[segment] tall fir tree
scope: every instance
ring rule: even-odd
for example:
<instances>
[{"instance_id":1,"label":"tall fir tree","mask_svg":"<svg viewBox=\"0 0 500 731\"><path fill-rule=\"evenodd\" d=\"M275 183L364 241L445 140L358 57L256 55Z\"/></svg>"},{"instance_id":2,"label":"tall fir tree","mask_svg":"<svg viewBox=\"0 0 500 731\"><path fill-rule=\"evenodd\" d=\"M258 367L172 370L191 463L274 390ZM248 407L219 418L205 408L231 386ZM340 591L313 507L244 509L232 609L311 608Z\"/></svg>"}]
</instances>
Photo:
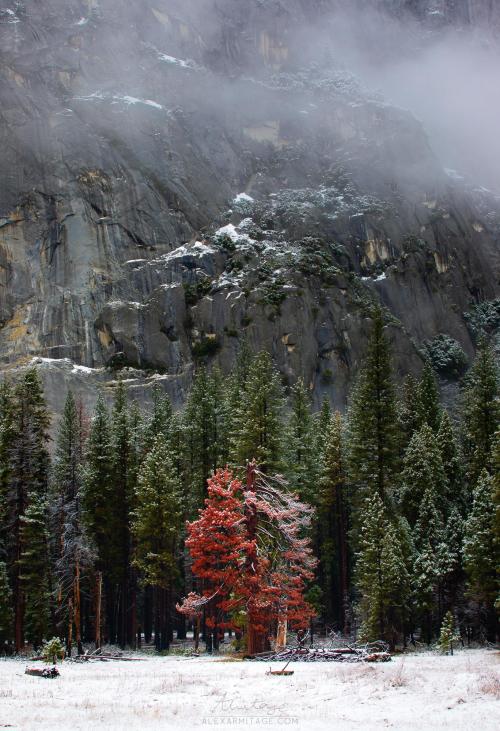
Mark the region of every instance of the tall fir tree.
<instances>
[{"instance_id":1,"label":"tall fir tree","mask_svg":"<svg viewBox=\"0 0 500 731\"><path fill-rule=\"evenodd\" d=\"M12 592L8 581L7 568L5 562L1 561L0 564L0 653L4 653L10 649L10 645L13 637L13 623L14 617L12 607Z\"/></svg>"},{"instance_id":2,"label":"tall fir tree","mask_svg":"<svg viewBox=\"0 0 500 731\"><path fill-rule=\"evenodd\" d=\"M377 310L374 315L367 353L352 393L348 416L348 453L350 493L355 544L361 520L360 512L366 500L376 493L390 511L399 464L399 441L396 414L396 402L392 374L389 342L384 332L384 325L381 311Z\"/></svg>"},{"instance_id":3,"label":"tall fir tree","mask_svg":"<svg viewBox=\"0 0 500 731\"><path fill-rule=\"evenodd\" d=\"M441 420L441 410L438 386L433 369L428 359L424 365L418 386L416 395L417 399L417 410L419 421L419 426L426 424L437 434Z\"/></svg>"},{"instance_id":4,"label":"tall fir tree","mask_svg":"<svg viewBox=\"0 0 500 731\"><path fill-rule=\"evenodd\" d=\"M298 379L291 392L291 412L288 425L287 452L288 472L289 481L294 491L298 493L302 500L312 505L317 505L318 501L317 486L319 474L317 467L319 462L316 451L314 424L312 415L310 397L302 379Z\"/></svg>"},{"instance_id":5,"label":"tall fir tree","mask_svg":"<svg viewBox=\"0 0 500 731\"><path fill-rule=\"evenodd\" d=\"M19 577L22 591L25 612L24 617L24 628L27 641L37 648L41 646L43 640L48 638L50 629L50 589L47 514L47 506L42 497L35 495L31 499L27 508L20 519L20 540L22 548L19 560Z\"/></svg>"},{"instance_id":6,"label":"tall fir tree","mask_svg":"<svg viewBox=\"0 0 500 731\"><path fill-rule=\"evenodd\" d=\"M261 352L252 360L245 383L244 394L237 413L236 430L233 446L232 462L240 466L255 458L262 471L267 472L281 471L283 464L283 420L284 396L279 373L274 366L270 355L266 352Z\"/></svg>"},{"instance_id":7,"label":"tall fir tree","mask_svg":"<svg viewBox=\"0 0 500 731\"><path fill-rule=\"evenodd\" d=\"M4 456L7 462L6 495L7 555L7 564L10 583L12 589L15 619L14 624L14 636L15 650L19 652L24 647L25 635L26 581L21 579L21 564L31 546L24 544L27 537L26 527L23 529L25 515L32 504L37 510L41 502L46 501L50 458L47 450L49 419L40 378L35 368L29 368L23 375L13 390L12 433Z\"/></svg>"},{"instance_id":8,"label":"tall fir tree","mask_svg":"<svg viewBox=\"0 0 500 731\"><path fill-rule=\"evenodd\" d=\"M171 420L173 415L172 405L170 399L160 386L156 385L153 389L152 407L151 414L149 418L144 426L143 441L145 452L149 451L152 447L157 435L161 433L167 438L169 434Z\"/></svg>"},{"instance_id":9,"label":"tall fir tree","mask_svg":"<svg viewBox=\"0 0 500 731\"><path fill-rule=\"evenodd\" d=\"M500 562L500 546L495 539L495 529L496 511L494 502L493 481L488 471L484 468L480 475L474 490L472 510L466 521L464 544L464 559L468 582L469 595L477 601L483 612L482 620L489 640L495 641L498 630L498 621L495 610L495 603L499 594L498 569Z\"/></svg>"},{"instance_id":10,"label":"tall fir tree","mask_svg":"<svg viewBox=\"0 0 500 731\"><path fill-rule=\"evenodd\" d=\"M347 622L349 594L348 518L347 513L345 462L343 438L343 423L341 415L337 412L330 419L324 444L317 513L317 539L314 544L320 560L318 570L320 585L324 598L326 621L334 623L344 631L348 631Z\"/></svg>"},{"instance_id":11,"label":"tall fir tree","mask_svg":"<svg viewBox=\"0 0 500 731\"><path fill-rule=\"evenodd\" d=\"M464 482L464 476L462 464L462 457L458 440L455 434L454 428L450 417L447 411L443 410L440 424L437 436L437 443L440 451L443 466L447 483L447 501L450 508L457 506L463 515L467 506L467 500Z\"/></svg>"},{"instance_id":12,"label":"tall fir tree","mask_svg":"<svg viewBox=\"0 0 500 731\"><path fill-rule=\"evenodd\" d=\"M116 388L111 418L111 439L112 449L110 470L111 498L115 517L112 536L117 558L115 580L117 622L116 639L120 646L136 646L136 600L131 567L132 542L131 531L131 515L134 499L134 486L131 480L131 471L134 456L131 447L132 436L126 388L120 379Z\"/></svg>"},{"instance_id":13,"label":"tall fir tree","mask_svg":"<svg viewBox=\"0 0 500 731\"><path fill-rule=\"evenodd\" d=\"M210 373L203 367L196 373L186 405L184 415L184 432L186 437L187 457L187 465L191 487L191 503L190 508L193 513L202 506L207 490L207 479L217 468L222 461L227 461L227 431L226 406L224 397L223 380L219 370L215 369Z\"/></svg>"},{"instance_id":14,"label":"tall fir tree","mask_svg":"<svg viewBox=\"0 0 500 731\"><path fill-rule=\"evenodd\" d=\"M61 635L66 636L67 642L67 654L71 656L73 635L76 643L78 654L83 654L82 627L82 580L86 573L90 573L93 567L94 553L84 520L82 503L83 481L83 441L81 415L72 393L68 392L61 421L59 427L53 470L51 492L52 525L56 526L54 551L55 556L59 619L63 622Z\"/></svg>"},{"instance_id":15,"label":"tall fir tree","mask_svg":"<svg viewBox=\"0 0 500 731\"><path fill-rule=\"evenodd\" d=\"M409 374L404 378L396 408L397 412L397 420L400 437L400 444L401 452L404 453L413 435L420 428L420 413L418 395L418 382L412 374Z\"/></svg>"},{"instance_id":16,"label":"tall fir tree","mask_svg":"<svg viewBox=\"0 0 500 731\"><path fill-rule=\"evenodd\" d=\"M111 474L112 464L112 446L110 416L103 397L99 393L90 425L89 434L86 444L83 474L82 497L83 516L87 531L95 549L95 567L96 571L94 593L94 601L96 605L96 613L95 642L98 647L101 643L101 629L102 589L104 592L104 605L107 609L105 625L105 633L107 641L114 642L116 638L115 601L116 567L118 559L114 532L116 525L116 507L113 497Z\"/></svg>"},{"instance_id":17,"label":"tall fir tree","mask_svg":"<svg viewBox=\"0 0 500 731\"><path fill-rule=\"evenodd\" d=\"M160 432L154 442L141 467L136 490L136 507L134 513L132 529L135 539L135 555L134 562L141 573L144 584L154 588L155 643L158 650L168 649L172 630L171 619L174 605L173 601L174 583L178 576L179 538L181 533L182 511L181 491L182 487L171 458L170 447L164 435Z\"/></svg>"},{"instance_id":18,"label":"tall fir tree","mask_svg":"<svg viewBox=\"0 0 500 731\"><path fill-rule=\"evenodd\" d=\"M494 435L500 423L500 408L498 367L493 348L484 341L480 345L474 362L467 376L463 401L463 419L465 430L465 453L469 483L472 488L484 468L490 470L492 465L492 451Z\"/></svg>"},{"instance_id":19,"label":"tall fir tree","mask_svg":"<svg viewBox=\"0 0 500 731\"><path fill-rule=\"evenodd\" d=\"M436 487L435 483L429 483L423 494L418 511L418 516L414 529L414 542L416 550L413 571L417 607L421 622L424 635L428 644L431 642L435 629L439 627L441 617L439 615L439 596L441 579L439 559L439 549L444 537L443 531L444 527L442 517L437 504ZM431 429L425 425L423 429Z\"/></svg>"},{"instance_id":20,"label":"tall fir tree","mask_svg":"<svg viewBox=\"0 0 500 731\"><path fill-rule=\"evenodd\" d=\"M410 592L410 580L403 547L397 530L387 515L387 510L378 492L374 491L372 495L365 501L355 573L356 586L360 595L359 610L362 622L359 636L366 641L386 640L393 649L404 631L404 620Z\"/></svg>"},{"instance_id":21,"label":"tall fir tree","mask_svg":"<svg viewBox=\"0 0 500 731\"><path fill-rule=\"evenodd\" d=\"M402 512L413 528L418 516L421 502L427 489L431 486L436 508L444 516L448 514L448 487L440 450L434 433L428 424L424 424L413 436L404 457L401 479L400 499Z\"/></svg>"}]
</instances>

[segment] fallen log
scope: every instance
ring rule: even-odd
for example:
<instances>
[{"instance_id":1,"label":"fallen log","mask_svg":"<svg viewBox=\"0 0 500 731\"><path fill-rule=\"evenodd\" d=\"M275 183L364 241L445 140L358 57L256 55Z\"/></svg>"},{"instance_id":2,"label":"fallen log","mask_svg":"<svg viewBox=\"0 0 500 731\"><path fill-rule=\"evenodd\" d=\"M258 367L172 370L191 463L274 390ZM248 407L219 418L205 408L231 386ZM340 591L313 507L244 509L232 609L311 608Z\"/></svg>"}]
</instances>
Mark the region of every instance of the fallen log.
<instances>
[{"instance_id":1,"label":"fallen log","mask_svg":"<svg viewBox=\"0 0 500 731\"><path fill-rule=\"evenodd\" d=\"M28 668L28 666L25 670L25 674L32 676L47 678L57 678L60 674L56 667L48 668L50 667L42 668Z\"/></svg>"}]
</instances>

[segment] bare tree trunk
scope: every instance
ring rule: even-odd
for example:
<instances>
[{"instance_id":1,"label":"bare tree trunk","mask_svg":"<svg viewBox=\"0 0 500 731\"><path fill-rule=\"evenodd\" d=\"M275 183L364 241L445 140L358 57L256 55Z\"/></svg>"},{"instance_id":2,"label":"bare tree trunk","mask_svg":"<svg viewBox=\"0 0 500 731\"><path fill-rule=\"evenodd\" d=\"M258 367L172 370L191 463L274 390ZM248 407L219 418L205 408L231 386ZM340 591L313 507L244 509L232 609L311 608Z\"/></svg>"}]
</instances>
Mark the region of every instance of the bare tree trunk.
<instances>
[{"instance_id":1,"label":"bare tree trunk","mask_svg":"<svg viewBox=\"0 0 500 731\"><path fill-rule=\"evenodd\" d=\"M287 622L286 617L283 617L278 620L277 634L276 639L276 651L282 650L286 647L287 639Z\"/></svg>"},{"instance_id":2,"label":"bare tree trunk","mask_svg":"<svg viewBox=\"0 0 500 731\"><path fill-rule=\"evenodd\" d=\"M201 619L201 615L197 615L195 619L194 626L194 648L195 652L198 652L199 648L200 635Z\"/></svg>"},{"instance_id":3,"label":"bare tree trunk","mask_svg":"<svg viewBox=\"0 0 500 731\"><path fill-rule=\"evenodd\" d=\"M73 607L73 600L74 599L70 598L68 604L68 633L66 647L66 653L67 657L72 657L72 649L73 627L74 616Z\"/></svg>"},{"instance_id":4,"label":"bare tree trunk","mask_svg":"<svg viewBox=\"0 0 500 731\"><path fill-rule=\"evenodd\" d=\"M77 651L78 655L83 655L83 646L81 636L81 598L80 575L80 563L77 559L75 568L74 591L74 602L75 614L74 618L75 626L75 638L77 645Z\"/></svg>"},{"instance_id":5,"label":"bare tree trunk","mask_svg":"<svg viewBox=\"0 0 500 731\"><path fill-rule=\"evenodd\" d=\"M95 596L95 603L96 601L95 610L95 649L99 649L101 646L101 618L102 596L102 572L98 571L96 575Z\"/></svg>"}]
</instances>

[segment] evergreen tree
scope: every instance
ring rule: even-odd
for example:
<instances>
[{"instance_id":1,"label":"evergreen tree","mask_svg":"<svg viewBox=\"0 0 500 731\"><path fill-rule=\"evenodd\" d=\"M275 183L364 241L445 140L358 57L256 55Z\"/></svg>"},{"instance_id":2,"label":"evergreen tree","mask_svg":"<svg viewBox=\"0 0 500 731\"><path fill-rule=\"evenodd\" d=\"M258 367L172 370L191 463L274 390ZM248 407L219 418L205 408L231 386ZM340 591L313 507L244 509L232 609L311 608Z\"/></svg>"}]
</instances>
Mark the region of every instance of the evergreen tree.
<instances>
[{"instance_id":1,"label":"evergreen tree","mask_svg":"<svg viewBox=\"0 0 500 731\"><path fill-rule=\"evenodd\" d=\"M494 607L499 588L497 571L500 564L500 547L495 538L495 525L496 513L493 494L493 480L484 468L474 489L472 510L466 521L464 545L464 559L468 582L469 593L479 604L484 610L484 621L489 639L495 640L497 625Z\"/></svg>"},{"instance_id":2,"label":"evergreen tree","mask_svg":"<svg viewBox=\"0 0 500 731\"><path fill-rule=\"evenodd\" d=\"M494 352L491 346L483 342L478 349L475 361L467 376L464 395L463 414L465 433L465 448L468 467L468 476L470 485L474 485L483 469L491 469L493 437L499 425L500 417L499 384L498 371Z\"/></svg>"},{"instance_id":3,"label":"evergreen tree","mask_svg":"<svg viewBox=\"0 0 500 731\"><path fill-rule=\"evenodd\" d=\"M439 620L439 592L441 580L439 558L439 547L443 539L443 525L442 518L437 506L435 485L430 483L425 490L418 511L418 516L414 530L414 541L416 550L414 568L413 572L416 598L416 603L423 626L424 635L428 644L431 642L436 624Z\"/></svg>"},{"instance_id":4,"label":"evergreen tree","mask_svg":"<svg viewBox=\"0 0 500 731\"><path fill-rule=\"evenodd\" d=\"M40 647L43 641L48 635L50 620L50 587L47 519L47 505L40 496L36 495L31 498L27 508L20 519L20 541L22 548L19 561L20 579L25 612L24 616L26 639L36 647Z\"/></svg>"},{"instance_id":5,"label":"evergreen tree","mask_svg":"<svg viewBox=\"0 0 500 731\"><path fill-rule=\"evenodd\" d=\"M169 445L164 435L160 431L141 467L136 490L136 506L132 528L136 542L134 563L141 572L145 585L155 587L155 639L158 650L169 649L174 582L178 575L178 544L180 533L182 516L181 485L171 458Z\"/></svg>"},{"instance_id":6,"label":"evergreen tree","mask_svg":"<svg viewBox=\"0 0 500 731\"><path fill-rule=\"evenodd\" d=\"M426 424L431 428L434 433L438 431L441 419L441 409L437 382L430 362L426 361L423 368L417 391L417 408L419 420L419 426Z\"/></svg>"},{"instance_id":7,"label":"evergreen tree","mask_svg":"<svg viewBox=\"0 0 500 731\"><path fill-rule=\"evenodd\" d=\"M378 492L374 491L373 495L366 500L360 536L355 575L357 588L361 596L359 607L362 623L359 636L364 640L386 640L393 649L403 630L406 607L410 593L409 575L400 538L396 529L387 516L387 511Z\"/></svg>"},{"instance_id":8,"label":"evergreen tree","mask_svg":"<svg viewBox=\"0 0 500 731\"><path fill-rule=\"evenodd\" d=\"M442 615L445 609L451 609L458 606L460 596L463 590L464 573L463 566L463 552L464 522L456 505L451 511L444 529L443 537L437 549L437 571L440 579L439 614Z\"/></svg>"},{"instance_id":9,"label":"evergreen tree","mask_svg":"<svg viewBox=\"0 0 500 731\"><path fill-rule=\"evenodd\" d=\"M330 402L327 398L324 397L320 411L313 416L313 424L315 443L315 454L320 456L324 454L325 447L332 414Z\"/></svg>"},{"instance_id":10,"label":"evergreen tree","mask_svg":"<svg viewBox=\"0 0 500 731\"><path fill-rule=\"evenodd\" d=\"M143 442L145 451L149 451L152 447L157 435L161 433L166 437L169 435L170 425L173 413L172 407L170 399L160 386L156 385L153 389L153 398L151 415L144 428Z\"/></svg>"},{"instance_id":11,"label":"evergreen tree","mask_svg":"<svg viewBox=\"0 0 500 731\"><path fill-rule=\"evenodd\" d=\"M112 456L111 428L108 411L102 395L99 393L91 422L89 435L86 445L83 478L82 504L86 526L97 553L96 560L98 570L110 572L113 565L117 558L115 550L113 532L115 525L115 505L112 498L111 468Z\"/></svg>"},{"instance_id":12,"label":"evergreen tree","mask_svg":"<svg viewBox=\"0 0 500 731\"><path fill-rule=\"evenodd\" d=\"M320 559L319 570L319 578L325 605L326 618L328 622L335 622L343 631L347 629L347 609L349 598L348 573L348 549L347 534L348 530L346 496L346 480L345 473L342 417L337 411L330 419L325 439L317 514L318 531L318 539L315 546Z\"/></svg>"},{"instance_id":13,"label":"evergreen tree","mask_svg":"<svg viewBox=\"0 0 500 731\"><path fill-rule=\"evenodd\" d=\"M440 424L437 436L437 443L440 451L447 484L447 502L450 507L456 506L463 514L466 508L466 497L464 485L464 478L462 466L462 460L458 443L456 438L451 420L447 411L443 410Z\"/></svg>"},{"instance_id":14,"label":"evergreen tree","mask_svg":"<svg viewBox=\"0 0 500 731\"><path fill-rule=\"evenodd\" d=\"M398 466L399 450L396 414L396 405L390 360L390 347L384 331L382 315L379 309L374 315L372 330L368 346L368 351L352 394L348 420L348 454L353 526L354 531L353 538L355 542L360 523L360 509L366 498L372 496L376 491L386 507L390 508Z\"/></svg>"},{"instance_id":15,"label":"evergreen tree","mask_svg":"<svg viewBox=\"0 0 500 731\"><path fill-rule=\"evenodd\" d=\"M68 626L67 639L67 653L71 657L73 630L79 655L83 653L82 632L82 574L92 569L94 555L84 521L82 505L83 471L82 461L83 455L81 425L81 417L72 393L68 391L62 418L59 427L52 482L52 523L56 528L55 535L56 573L58 586L59 610L60 619L63 623L63 631Z\"/></svg>"},{"instance_id":16,"label":"evergreen tree","mask_svg":"<svg viewBox=\"0 0 500 731\"><path fill-rule=\"evenodd\" d=\"M314 425L311 410L310 396L305 388L303 380L299 379L292 389L291 402L292 409L288 426L288 438L287 443L289 480L292 487L299 495L301 499L312 505L318 505L317 484L319 475L316 466L319 462L315 448L315 440Z\"/></svg>"},{"instance_id":17,"label":"evergreen tree","mask_svg":"<svg viewBox=\"0 0 500 731\"><path fill-rule=\"evenodd\" d=\"M10 470L11 467L10 456L15 431L13 418L14 416L14 409L12 388L8 382L4 382L0 384L0 562L5 561L7 557L8 543L7 539L9 518L8 509L9 492Z\"/></svg>"},{"instance_id":18,"label":"evergreen tree","mask_svg":"<svg viewBox=\"0 0 500 731\"><path fill-rule=\"evenodd\" d=\"M235 463L241 465L255 458L262 471L268 472L281 471L283 455L283 417L284 397L279 374L273 365L270 355L262 351L252 361L245 384L244 397L240 404L237 416L237 424L232 458Z\"/></svg>"},{"instance_id":19,"label":"evergreen tree","mask_svg":"<svg viewBox=\"0 0 500 731\"><path fill-rule=\"evenodd\" d=\"M6 645L11 643L13 636L13 621L14 617L12 609L12 592L9 583L7 573L7 568L5 562L0 562L0 652L6 651Z\"/></svg>"},{"instance_id":20,"label":"evergreen tree","mask_svg":"<svg viewBox=\"0 0 500 731\"><path fill-rule=\"evenodd\" d=\"M201 506L206 495L208 477L228 457L226 405L224 398L223 379L219 370L215 369L209 374L203 366L196 373L186 405L184 416L184 430L187 442L187 464L191 486L191 511L195 512Z\"/></svg>"},{"instance_id":21,"label":"evergreen tree","mask_svg":"<svg viewBox=\"0 0 500 731\"><path fill-rule=\"evenodd\" d=\"M400 500L403 514L408 520L411 526L415 525L422 500L426 491L430 487L437 510L444 516L448 514L448 488L440 451L435 435L430 426L425 423L413 436L404 457L402 475L402 484L400 492Z\"/></svg>"},{"instance_id":22,"label":"evergreen tree","mask_svg":"<svg viewBox=\"0 0 500 731\"><path fill-rule=\"evenodd\" d=\"M438 649L442 652L446 654L450 652L452 653L453 643L459 640L459 635L455 629L455 623L453 615L451 611L448 611L445 616L442 623L440 633L438 644Z\"/></svg>"},{"instance_id":23,"label":"evergreen tree","mask_svg":"<svg viewBox=\"0 0 500 731\"><path fill-rule=\"evenodd\" d=\"M26 581L21 581L21 560L31 548L23 543L28 534L23 529L25 515L33 502L34 509L39 509L40 502L45 500L47 493L49 464L50 460L47 448L49 419L43 394L42 386L36 369L27 369L13 390L11 431L4 456L6 462L5 481L4 486L6 490L7 564L10 584L12 588L15 619L14 624L15 651L23 649L25 632L24 621L27 602L25 595Z\"/></svg>"},{"instance_id":24,"label":"evergreen tree","mask_svg":"<svg viewBox=\"0 0 500 731\"><path fill-rule=\"evenodd\" d=\"M122 647L136 644L136 599L131 564L132 545L131 530L131 514L133 507L135 485L132 484L131 475L134 464L134 455L131 448L132 436L130 417L125 386L121 380L117 384L111 419L111 439L112 451L110 468L111 500L114 516L112 537L114 550L117 558L114 572L117 612L116 639Z\"/></svg>"},{"instance_id":25,"label":"evergreen tree","mask_svg":"<svg viewBox=\"0 0 500 731\"><path fill-rule=\"evenodd\" d=\"M409 373L403 381L400 397L397 403L397 419L400 436L400 442L402 453L406 449L414 433L418 430L421 425L420 420L420 412L418 396L418 381Z\"/></svg>"}]
</instances>

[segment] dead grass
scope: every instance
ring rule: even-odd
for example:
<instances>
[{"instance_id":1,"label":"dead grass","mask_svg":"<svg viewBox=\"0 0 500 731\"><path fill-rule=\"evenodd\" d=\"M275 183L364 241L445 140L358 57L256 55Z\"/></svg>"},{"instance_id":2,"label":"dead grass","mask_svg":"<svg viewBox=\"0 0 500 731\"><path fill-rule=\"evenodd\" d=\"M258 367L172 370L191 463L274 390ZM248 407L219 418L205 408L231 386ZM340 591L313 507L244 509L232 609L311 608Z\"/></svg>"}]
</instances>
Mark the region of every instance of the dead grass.
<instances>
[{"instance_id":1,"label":"dead grass","mask_svg":"<svg viewBox=\"0 0 500 731\"><path fill-rule=\"evenodd\" d=\"M493 671L484 673L480 676L478 684L480 692L484 694L492 696L495 698L500 700L500 674Z\"/></svg>"}]
</instances>

